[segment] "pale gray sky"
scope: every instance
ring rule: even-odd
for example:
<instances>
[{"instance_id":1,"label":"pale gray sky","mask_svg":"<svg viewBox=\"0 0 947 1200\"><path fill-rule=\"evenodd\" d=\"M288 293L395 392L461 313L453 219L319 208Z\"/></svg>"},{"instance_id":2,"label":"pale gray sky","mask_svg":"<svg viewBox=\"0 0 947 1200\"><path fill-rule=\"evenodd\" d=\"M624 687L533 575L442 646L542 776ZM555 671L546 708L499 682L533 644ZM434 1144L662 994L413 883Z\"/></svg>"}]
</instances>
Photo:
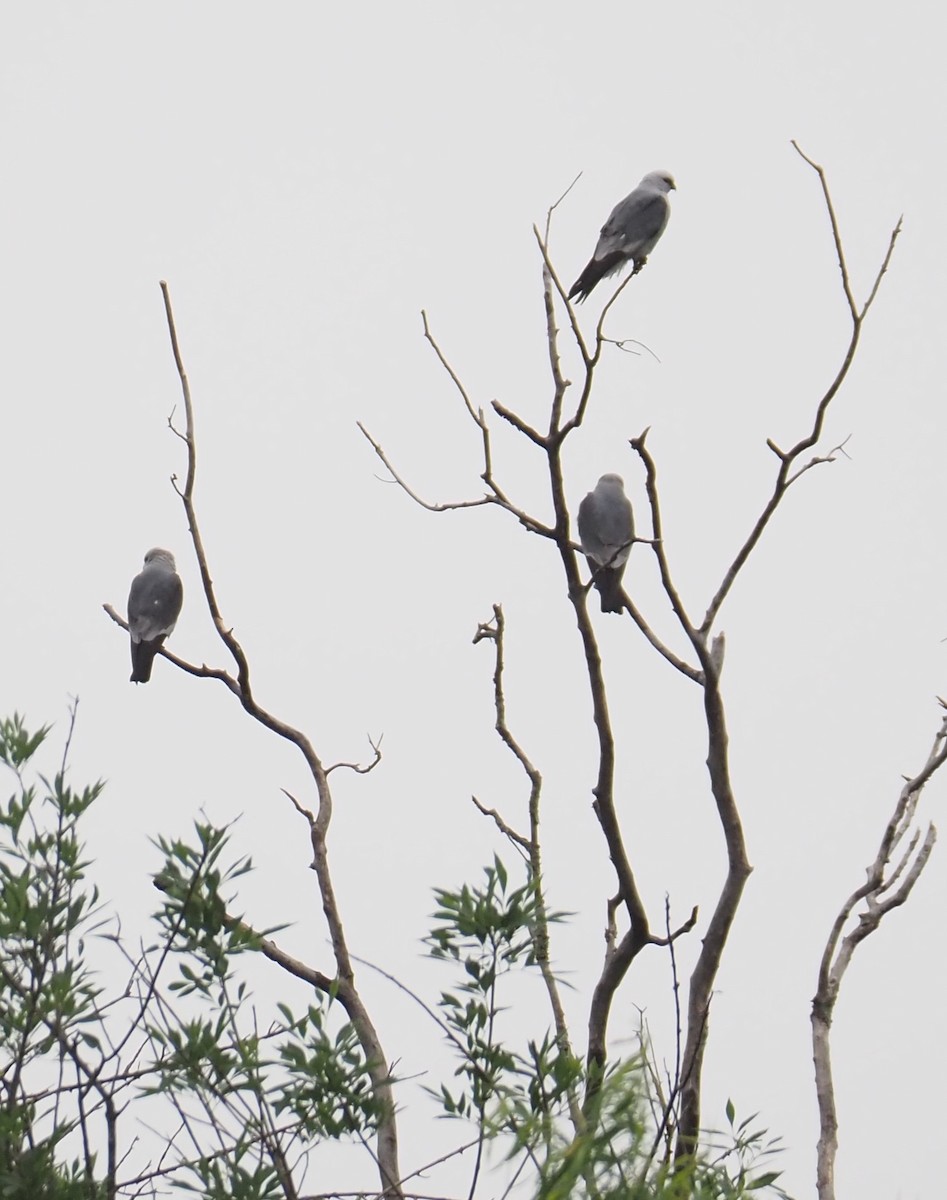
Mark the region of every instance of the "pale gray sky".
<instances>
[{"instance_id":1,"label":"pale gray sky","mask_svg":"<svg viewBox=\"0 0 947 1200\"><path fill-rule=\"evenodd\" d=\"M65 4L7 6L0 36L2 490L6 581L0 601L0 710L64 724L68 696L81 697L74 778L110 780L90 824L91 845L130 925L153 907L151 836L184 833L201 807L220 824L244 814L233 839L259 866L240 900L257 925L296 922L282 940L318 967L329 963L305 831L278 789L306 793L301 763L243 716L223 688L184 677L159 660L148 688L130 686L127 642L99 606L123 603L146 548L164 544L176 554L186 603L171 645L190 660L225 663L200 600L183 514L167 479L184 461L165 420L179 399L157 282L169 280L195 401L201 454L198 503L221 606L251 658L259 700L308 731L326 761L367 754L366 734L384 734L385 762L369 778L339 776L331 845L340 896L356 952L434 990L447 979L418 965L431 888L475 878L501 844L468 802L471 791L521 821L526 793L492 731L490 652L470 639L495 600L506 606L510 721L547 780L544 823L550 903L577 915L556 937L556 962L578 988L568 1005L581 1044L588 983L602 952L604 846L591 812L592 732L579 648L554 550L493 511L429 516L388 483L354 422L364 421L418 490L433 501L479 495L479 440L421 336L420 308L479 405L496 398L539 421L549 408L539 262L531 229L580 170L583 176L554 219L553 254L567 286L587 261L604 217L646 171L667 167L678 180L670 225L647 267L614 308L608 332L645 341L657 357L607 354L589 421L569 450L568 482L575 504L605 471L619 471L642 518L643 478L626 440L650 424L664 491L667 545L686 603L701 611L767 495L776 463L764 443L800 437L847 344L846 312L817 179L789 146L792 137L828 169L856 289L865 292L900 212L905 229L849 379L829 416L826 445L851 435L848 460L813 471L790 496L723 612L732 765L754 867L714 1000L704 1119L721 1124L727 1096L785 1138L788 1189L811 1196L816 1130L808 1015L822 943L839 902L861 881L901 782L923 764L947 686L947 586L942 531L944 193L942 23L927 4L670 5L450 5L409 1L395 5ZM943 1034L945 862L940 848L911 901L861 951L847 979L834 1030L841 1131L839 1194L911 1200L936 1193L947 1051ZM710 912L725 860L706 781L698 691L663 667L627 620L598 620L621 752L619 806L648 907ZM410 1075L430 1065L437 1033L386 984L364 978L387 1050ZM667 961L654 951L632 969L612 1034L630 1036L639 1004L668 1056ZM495 468L514 499L543 518L549 507L538 456L495 421ZM625 584L661 631L673 635L647 551L632 553ZM430 1109L406 1091L403 1166L418 1166L431 1146ZM942 814L945 783L925 797L923 816ZM607 292L599 288L580 315L588 330Z\"/></svg>"}]
</instances>

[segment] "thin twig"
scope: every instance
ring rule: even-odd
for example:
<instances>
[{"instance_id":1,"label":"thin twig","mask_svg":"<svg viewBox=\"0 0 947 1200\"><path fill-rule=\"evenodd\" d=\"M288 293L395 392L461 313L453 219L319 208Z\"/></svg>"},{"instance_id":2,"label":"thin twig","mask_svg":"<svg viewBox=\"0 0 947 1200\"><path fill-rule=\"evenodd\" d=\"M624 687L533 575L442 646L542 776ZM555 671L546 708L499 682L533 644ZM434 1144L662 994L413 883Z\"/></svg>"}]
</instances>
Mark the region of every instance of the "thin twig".
<instances>
[{"instance_id":1,"label":"thin twig","mask_svg":"<svg viewBox=\"0 0 947 1200\"><path fill-rule=\"evenodd\" d=\"M578 182L582 175L581 170L555 202L551 205L547 211L547 215L544 242L548 244L551 228L552 214L567 197Z\"/></svg>"},{"instance_id":2,"label":"thin twig","mask_svg":"<svg viewBox=\"0 0 947 1200\"><path fill-rule=\"evenodd\" d=\"M375 769L381 761L381 736L376 742L369 735L368 739L372 752L372 758L368 763L338 762L326 768L326 776L338 769L348 769L357 774L364 775L369 773Z\"/></svg>"}]
</instances>

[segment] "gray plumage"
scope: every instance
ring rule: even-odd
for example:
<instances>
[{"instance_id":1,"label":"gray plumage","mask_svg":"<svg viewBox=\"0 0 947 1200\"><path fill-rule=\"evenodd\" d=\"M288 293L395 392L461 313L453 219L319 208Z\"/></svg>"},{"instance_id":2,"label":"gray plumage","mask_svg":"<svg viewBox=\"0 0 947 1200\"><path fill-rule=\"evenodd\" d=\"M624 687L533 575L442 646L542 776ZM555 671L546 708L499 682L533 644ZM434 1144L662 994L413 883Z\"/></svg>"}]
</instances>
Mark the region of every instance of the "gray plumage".
<instances>
[{"instance_id":1,"label":"gray plumage","mask_svg":"<svg viewBox=\"0 0 947 1200\"><path fill-rule=\"evenodd\" d=\"M593 574L593 581L601 596L601 608L603 612L622 612L624 606L621 583L622 577L634 537L633 515L631 505L624 492L622 478L616 474L605 474L599 480L594 490L585 496L578 509L578 529L582 548Z\"/></svg>"},{"instance_id":2,"label":"gray plumage","mask_svg":"<svg viewBox=\"0 0 947 1200\"><path fill-rule=\"evenodd\" d=\"M665 229L670 215L669 191L676 188L673 178L667 171L656 171L645 175L640 184L614 208L603 227L593 256L569 292L569 301L576 297L583 302L596 285L604 278L618 272L627 262L633 262L633 275L639 272Z\"/></svg>"},{"instance_id":3,"label":"gray plumage","mask_svg":"<svg viewBox=\"0 0 947 1200\"><path fill-rule=\"evenodd\" d=\"M154 657L166 638L173 630L181 610L183 599L183 585L176 571L174 557L170 552L161 548L153 548L146 553L142 572L133 579L128 599L128 621L131 645L132 682L140 683L149 682Z\"/></svg>"}]
</instances>

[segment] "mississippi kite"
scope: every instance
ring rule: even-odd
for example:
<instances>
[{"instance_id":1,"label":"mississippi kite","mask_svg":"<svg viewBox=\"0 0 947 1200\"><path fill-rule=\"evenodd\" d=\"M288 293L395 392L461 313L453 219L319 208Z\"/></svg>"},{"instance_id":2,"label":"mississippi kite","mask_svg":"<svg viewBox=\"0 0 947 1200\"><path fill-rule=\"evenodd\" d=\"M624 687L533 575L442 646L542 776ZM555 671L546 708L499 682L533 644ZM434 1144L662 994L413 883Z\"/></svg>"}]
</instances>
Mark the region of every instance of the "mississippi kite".
<instances>
[{"instance_id":1,"label":"mississippi kite","mask_svg":"<svg viewBox=\"0 0 947 1200\"><path fill-rule=\"evenodd\" d=\"M673 177L667 171L655 171L646 175L635 189L614 208L603 227L592 258L570 290L568 299L585 300L598 282L620 270L628 261L633 262L633 275L639 272L665 229L670 215L669 191L676 187Z\"/></svg>"},{"instance_id":2,"label":"mississippi kite","mask_svg":"<svg viewBox=\"0 0 947 1200\"><path fill-rule=\"evenodd\" d=\"M144 683L149 681L154 657L167 636L173 631L182 606L183 588L181 580L176 571L173 555L163 548L152 548L145 554L143 569L132 582L128 600L128 623L131 642L132 682Z\"/></svg>"},{"instance_id":3,"label":"mississippi kite","mask_svg":"<svg viewBox=\"0 0 947 1200\"><path fill-rule=\"evenodd\" d=\"M593 574L593 582L601 595L601 611L606 612L623 612L621 580L634 538L634 525L631 505L624 492L622 478L616 474L605 474L599 480L594 490L585 496L578 509L578 529L582 548Z\"/></svg>"}]
</instances>

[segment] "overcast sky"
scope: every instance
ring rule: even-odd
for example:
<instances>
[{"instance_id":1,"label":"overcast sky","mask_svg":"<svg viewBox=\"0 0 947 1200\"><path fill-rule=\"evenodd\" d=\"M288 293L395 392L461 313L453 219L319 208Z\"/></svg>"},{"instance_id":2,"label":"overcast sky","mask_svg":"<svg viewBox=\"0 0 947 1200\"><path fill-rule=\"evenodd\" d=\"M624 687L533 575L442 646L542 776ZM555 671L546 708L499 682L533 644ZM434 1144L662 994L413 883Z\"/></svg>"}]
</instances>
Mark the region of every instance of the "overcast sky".
<instances>
[{"instance_id":1,"label":"overcast sky","mask_svg":"<svg viewBox=\"0 0 947 1200\"><path fill-rule=\"evenodd\" d=\"M495 851L514 857L470 803L471 792L524 825L524 783L492 731L491 654L470 638L498 600L507 612L509 721L546 779L544 827L550 904L577 914L555 937L576 1042L582 1046L589 984L600 964L609 868L591 805L595 750L581 652L554 548L491 510L431 516L391 484L354 423L361 419L424 498L439 501L479 496L479 438L421 335L421 308L478 406L495 399L542 423L550 401L539 261L531 229L580 171L582 177L554 217L552 255L567 285L581 270L610 209L650 169L675 173L672 220L648 265L611 311L608 334L642 340L652 354L606 354L588 422L567 452L567 485L575 505L605 470L621 472L641 520L644 482L627 440L648 426L663 485L668 552L686 603L700 613L768 495L777 462L764 443L801 437L847 346L847 313L818 182L789 139L827 167L857 294L865 294L901 212L905 228L849 378L826 423L826 447L848 438L848 458L811 472L790 495L722 613L733 774L753 867L714 1000L703 1119L721 1125L727 1097L785 1139L788 1190L812 1196L817 1125L807 1018L821 949L838 904L861 882L905 774L923 766L947 688L947 581L943 545L944 116L943 33L927 4L796 3L463 5L406 1L396 4L8 4L0 23L1 490L4 515L0 710L65 729L68 697L80 696L73 779L109 779L86 831L106 883L136 936L153 905L154 835L184 835L201 809L221 825L240 816L233 843L258 864L239 901L255 925L294 922L283 943L318 968L331 970L305 829L279 790L309 796L301 761L248 720L221 686L185 677L159 659L148 687L131 687L126 639L100 608L123 603L146 548L158 543L176 553L186 596L172 648L192 661L227 665L203 605L182 510L168 480L185 462L166 421L179 398L157 281L168 279L195 402L200 451L197 503L222 610L251 658L259 701L308 732L325 761L358 759L381 733L385 760L368 778L338 773L331 854L353 950L434 995L450 979L419 964L432 887L474 880ZM834 1043L841 1132L839 1195L915 1200L938 1192L947 1058L943 1028L947 862L940 847L911 900L859 952L837 1009ZM726 863L707 783L698 691L655 657L629 620L596 615L620 751L618 806L648 908L710 914ZM437 1031L383 980L363 979L387 1051L409 1076L431 1066ZM611 1026L617 1046L645 1007L662 1055L671 1056L667 960L656 950L634 964ZM495 421L496 475L515 501L544 520L550 507L539 454ZM661 632L675 637L647 550L633 552L625 584ZM429 1157L432 1111L408 1084L402 1133L406 1171ZM362 1160L323 1185L372 1186ZM921 816L942 815L947 777L931 785ZM607 291L599 288L579 316L589 332ZM684 970L697 952L699 929L679 951ZM444 1146L461 1131L437 1126Z\"/></svg>"}]
</instances>

